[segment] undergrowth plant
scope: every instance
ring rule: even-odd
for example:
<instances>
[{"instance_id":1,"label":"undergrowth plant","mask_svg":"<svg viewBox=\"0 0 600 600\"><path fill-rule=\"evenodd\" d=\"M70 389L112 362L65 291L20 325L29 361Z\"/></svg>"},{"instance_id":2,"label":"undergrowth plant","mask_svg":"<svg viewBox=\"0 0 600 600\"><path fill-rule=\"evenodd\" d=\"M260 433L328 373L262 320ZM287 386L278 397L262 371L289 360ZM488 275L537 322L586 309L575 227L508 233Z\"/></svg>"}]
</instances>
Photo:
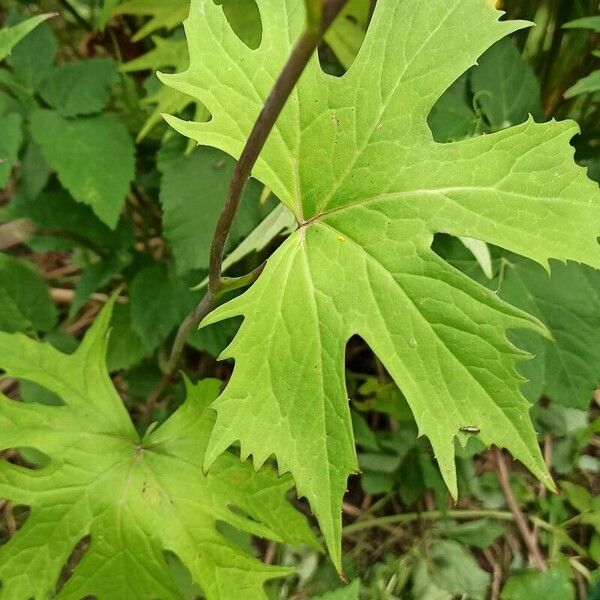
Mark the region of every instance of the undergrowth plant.
<instances>
[{"instance_id":1,"label":"undergrowth plant","mask_svg":"<svg viewBox=\"0 0 600 600\"><path fill-rule=\"evenodd\" d=\"M590 564L600 564L600 522L595 483L568 480L575 460L581 472L600 467L591 447L600 428L589 401L600 384L600 200L597 146L598 89L590 32L598 32L598 16L581 17L584 2L568 13L522 15L556 20L550 44L522 18L508 18L489 0L259 0L105 1L102 6L83 1L66 4L74 24L89 31L78 61L59 49L46 13L29 20L12 10L0 35L0 183L5 186L0 215L10 226L8 249L25 244L44 260L45 282L22 253L0 255L0 410L0 493L10 523L0 545L0 598L8 600L303 597L310 559L326 551L339 578L360 576L344 559L342 539L371 529L418 522L437 523L398 558L383 557L363 580L363 596L371 598L498 598L519 600L527 597L574 598L573 573L593 585ZM501 570L518 569L501 583L490 547L506 534L503 523L514 523L525 551ZM535 496L528 496L523 473L511 479L503 448L536 477ZM590 66L583 74L565 49L562 61L549 55L575 43ZM352 344L369 352L368 366L349 367ZM500 483L488 484L478 455L491 459ZM357 581L323 598L359 598ZM375 517L397 495L406 510ZM446 489L455 503L466 494L480 504L449 508ZM468 548L480 550L494 573L485 572ZM361 509L349 504L360 472ZM537 503L541 516L525 515L518 503ZM569 535L572 526L584 527L586 541ZM77 273L60 270L66 255ZM342 511L359 519L346 524Z\"/></svg>"}]
</instances>

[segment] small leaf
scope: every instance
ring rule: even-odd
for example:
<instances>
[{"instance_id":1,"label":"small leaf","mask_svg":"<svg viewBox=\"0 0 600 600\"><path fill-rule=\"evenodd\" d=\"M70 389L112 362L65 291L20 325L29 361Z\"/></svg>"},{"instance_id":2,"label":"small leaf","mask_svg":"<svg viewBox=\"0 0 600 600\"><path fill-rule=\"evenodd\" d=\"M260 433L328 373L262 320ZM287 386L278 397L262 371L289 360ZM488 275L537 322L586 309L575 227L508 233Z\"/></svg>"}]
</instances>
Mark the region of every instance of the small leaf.
<instances>
[{"instance_id":1,"label":"small leaf","mask_svg":"<svg viewBox=\"0 0 600 600\"><path fill-rule=\"evenodd\" d=\"M513 40L504 39L492 46L481 58L478 66L472 70L471 83L475 99L488 119L492 132L525 122L531 114L537 121L543 118L539 83L531 67L523 61Z\"/></svg>"},{"instance_id":2,"label":"small leaf","mask_svg":"<svg viewBox=\"0 0 600 600\"><path fill-rule=\"evenodd\" d=\"M589 491L584 487L568 481L562 481L560 484L560 488L565 494L568 501L575 509L581 513L584 513L590 510L591 506L592 497Z\"/></svg>"},{"instance_id":3,"label":"small leaf","mask_svg":"<svg viewBox=\"0 0 600 600\"><path fill-rule=\"evenodd\" d=\"M28 197L24 195L15 197L11 203L11 211L14 218L27 218L37 225L41 230L50 233L57 238L64 237L65 245L69 248L85 247L94 251L96 255L101 256L109 252L120 252L130 247L134 241L134 234L130 223L121 221L114 231L110 229L96 217L90 207L75 202L64 189L57 185L58 189L49 188L38 196Z\"/></svg>"},{"instance_id":4,"label":"small leaf","mask_svg":"<svg viewBox=\"0 0 600 600\"><path fill-rule=\"evenodd\" d=\"M112 372L129 368L139 363L140 361L151 353L145 342L134 329L131 322L131 308L130 304L121 305L117 304L114 308L111 321L111 332L107 352L107 365L109 372Z\"/></svg>"},{"instance_id":5,"label":"small leaf","mask_svg":"<svg viewBox=\"0 0 600 600\"><path fill-rule=\"evenodd\" d=\"M530 380L527 389L533 402L543 395L560 404L583 409L589 406L594 391L600 384L600 340L597 334L600 327L600 272L571 262L566 265L555 261L551 262L551 275L538 265L521 257L512 255L507 257L507 263L499 281L499 293L504 299L538 317L548 328L555 340L546 340L519 332L512 334L519 345L535 353L536 359L523 364L523 372Z\"/></svg>"},{"instance_id":6,"label":"small leaf","mask_svg":"<svg viewBox=\"0 0 600 600\"><path fill-rule=\"evenodd\" d=\"M463 237L459 237L460 240L473 255L488 279L493 279L493 271L491 255L488 245L484 242L471 238Z\"/></svg>"},{"instance_id":7,"label":"small leaf","mask_svg":"<svg viewBox=\"0 0 600 600\"><path fill-rule=\"evenodd\" d=\"M147 16L151 18L143 27L139 29L133 37L132 41L136 42L146 37L155 31L162 29L171 30L180 25L187 16L189 11L189 0L171 0L169 3L162 0L129 0L118 6L113 15L119 15Z\"/></svg>"}]
</instances>

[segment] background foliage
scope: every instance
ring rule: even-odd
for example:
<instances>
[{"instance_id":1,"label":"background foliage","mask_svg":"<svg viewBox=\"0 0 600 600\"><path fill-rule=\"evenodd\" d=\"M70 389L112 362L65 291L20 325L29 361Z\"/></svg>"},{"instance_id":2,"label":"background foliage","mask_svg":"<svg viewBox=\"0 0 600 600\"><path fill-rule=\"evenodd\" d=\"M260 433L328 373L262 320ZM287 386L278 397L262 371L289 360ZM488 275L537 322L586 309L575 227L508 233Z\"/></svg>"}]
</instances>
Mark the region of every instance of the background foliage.
<instances>
[{"instance_id":1,"label":"background foliage","mask_svg":"<svg viewBox=\"0 0 600 600\"><path fill-rule=\"evenodd\" d=\"M163 124L161 112L206 120L206 109L194 99L159 83L154 72L182 72L189 62L181 25L188 12L188 0L42 1L38 4L2 0L4 26L13 26L34 15L57 11L58 16L42 23L12 49L0 72L0 331L24 333L77 360L85 331L111 318L106 362L116 389L141 439L151 423L177 419L186 406L186 382L176 378L157 402L153 396L175 329L199 300L208 262L208 248L233 167L233 160L215 148L195 147ZM456 448L460 500L456 506L449 498L428 442L418 437L415 422L402 395L364 341L353 337L346 350L346 373L361 475L351 478L344 504L344 573L353 583L345 588L298 515L286 503L279 505L288 523L298 521L287 533L274 522L252 526L266 517L245 506L248 522L234 521L225 533L228 546L241 555L295 568L293 575L267 583L265 593L274 598L364 598L434 600L499 598L510 600L544 597L548 600L592 597L600 578L600 502L599 406L600 368L600 273L574 263L553 263L550 276L532 261L477 242L438 235L434 247L440 256L511 303L538 317L552 333L554 342L526 332L512 333L516 342L537 356L521 366L544 457L560 489L558 496L547 492L516 464L510 464L509 485L543 552L547 571L534 571L499 480L497 458L471 437ZM573 142L578 163L587 167L589 178L600 181L600 115L599 8L596 0L506 0L500 4L510 17L531 20L538 24L496 44L446 92L428 117L435 139L442 142L490 133L528 120L576 119L582 132ZM250 182L230 242L230 274L248 273L277 248L292 223L287 209L277 206L269 190ZM229 379L233 364L215 360L233 336L239 323L226 321L193 333L186 348L184 370L192 380ZM319 52L326 71L339 75L349 66L362 42L370 13L368 1L351 0ZM17 350L0 336L0 367L7 372L0 389L5 395L51 406L62 392L45 381L33 382L7 358ZM251 48L258 46L263 29L253 0L221 0L221 5L235 33ZM64 597L81 598L75 567L95 559L83 529L75 554L54 549L54 561L65 567L57 585ZM189 583L193 564L170 560L165 581L176 581L164 597L212 597L207 578L201 591ZM24 524L32 526L29 497L19 504L1 500L0 543L8 542ZM13 438L3 459L16 466L40 466L44 459ZM2 578L23 569L0 552L0 597L15 598ZM173 516L163 506L141 528L175 528ZM115 293L114 309L99 311ZM311 519L304 502L291 501ZM283 480L278 491L282 497L290 483ZM0 440L11 440L5 423ZM269 467L256 478L274 477ZM250 478L247 465L234 466Z\"/></svg>"}]
</instances>

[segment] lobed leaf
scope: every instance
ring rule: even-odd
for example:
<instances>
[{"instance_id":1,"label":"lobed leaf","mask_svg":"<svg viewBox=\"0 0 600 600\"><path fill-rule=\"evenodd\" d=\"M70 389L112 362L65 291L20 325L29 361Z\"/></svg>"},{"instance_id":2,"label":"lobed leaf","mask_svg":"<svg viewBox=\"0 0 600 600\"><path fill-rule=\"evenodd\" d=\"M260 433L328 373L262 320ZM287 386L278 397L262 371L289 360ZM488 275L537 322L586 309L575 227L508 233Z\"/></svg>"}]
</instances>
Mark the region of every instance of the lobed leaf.
<instances>
[{"instance_id":1,"label":"lobed leaf","mask_svg":"<svg viewBox=\"0 0 600 600\"><path fill-rule=\"evenodd\" d=\"M477 426L482 442L507 448L548 486L553 486L541 456L515 365L526 355L507 339L506 332L517 327L544 333L539 321L503 301L440 259L430 250L434 234L441 232L487 241L546 265L549 257L579 261L599 268L600 193L574 161L569 141L579 131L573 122L539 124L532 121L489 135L443 144L434 141L426 119L440 95L496 41L528 24L516 21L502 21L486 0L379 0L360 52L344 76L337 78L324 74L316 57L310 62L270 136L253 173L293 212L299 227L272 256L259 280L246 293L215 310L203 324L241 315L245 318L236 338L224 355L237 361L229 385L214 405L218 415L204 461L208 467L231 444L239 440L243 459L252 454L258 466L274 453L281 471L292 471L300 494L307 496L318 518L334 562L340 568L341 503L348 475L358 469L344 379L344 353L347 340L356 333L367 341L406 396L422 434L429 437L446 483L456 496L454 439L466 425ZM166 84L201 101L211 113L210 121L194 123L168 116L170 125L200 144L214 146L237 157L305 21L303 0L258 1L263 31L260 46L254 51L240 41L212 0L193 0L186 27L191 66L184 73L161 76Z\"/></svg>"},{"instance_id":2,"label":"lobed leaf","mask_svg":"<svg viewBox=\"0 0 600 600\"><path fill-rule=\"evenodd\" d=\"M139 436L106 371L105 355L112 302L102 312L76 351L70 356L21 335L0 333L0 365L8 376L35 382L60 397L62 404L52 406L14 401L0 395L0 449L33 448L48 456L48 463L35 471L0 461L0 496L32 509L24 525L0 550L0 598L14 600L40 600L51 595L62 600L79 600L90 595L100 600L123 600L184 599L168 566L165 552L176 555L209 600L227 598L266 598L262 585L269 579L287 574L289 569L264 565L238 548L221 533L217 525L223 522L243 531L280 542L317 544L304 519L284 498L292 483L290 478L279 479L269 469L258 473L229 454L221 457L208 477L202 474L202 462L214 418L207 408L218 392L220 382L208 379L195 386L187 382L187 401L162 425ZM66 582L60 573L80 540L90 537L87 549Z\"/></svg>"}]
</instances>

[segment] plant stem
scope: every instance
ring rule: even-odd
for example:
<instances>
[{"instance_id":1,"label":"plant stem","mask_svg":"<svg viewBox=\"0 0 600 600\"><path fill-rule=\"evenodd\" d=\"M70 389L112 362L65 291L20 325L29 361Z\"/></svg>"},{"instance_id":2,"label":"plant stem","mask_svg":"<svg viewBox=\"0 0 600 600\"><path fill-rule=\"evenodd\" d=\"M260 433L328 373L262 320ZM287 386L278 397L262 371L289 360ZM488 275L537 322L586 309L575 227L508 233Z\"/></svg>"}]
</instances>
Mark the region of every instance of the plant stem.
<instances>
[{"instance_id":1,"label":"plant stem","mask_svg":"<svg viewBox=\"0 0 600 600\"><path fill-rule=\"evenodd\" d=\"M218 221L211 248L209 271L209 289L214 295L219 292L221 284L223 255L225 246L247 182L258 158L276 121L309 61L313 55L327 30L348 0L328 0L324 3L321 22L316 26L308 26L297 41L286 64L280 74L260 113L237 163L231 181L226 201Z\"/></svg>"},{"instance_id":2,"label":"plant stem","mask_svg":"<svg viewBox=\"0 0 600 600\"><path fill-rule=\"evenodd\" d=\"M515 500L509 480L508 470L506 464L505 458L500 449L494 447L493 451L496 461L498 469L498 479L504 496L508 506L514 518L514 521L529 552L533 566L540 571L546 571L546 566L544 560L538 545L536 536L530 530L525 517L519 505Z\"/></svg>"},{"instance_id":3,"label":"plant stem","mask_svg":"<svg viewBox=\"0 0 600 600\"><path fill-rule=\"evenodd\" d=\"M448 518L456 520L489 519L507 522L516 522L514 512L484 509L468 510L427 511L397 514L374 518L364 518L343 528L341 534L345 537L372 528L385 527L391 525L406 524L421 521L435 521ZM540 529L552 533L560 538L562 542L584 557L588 555L585 549L572 540L561 528L532 515L528 515L529 521Z\"/></svg>"},{"instance_id":4,"label":"plant stem","mask_svg":"<svg viewBox=\"0 0 600 600\"><path fill-rule=\"evenodd\" d=\"M187 316L178 329L163 376L147 399L145 417L146 424L150 423L154 407L173 377L182 354L188 334L194 328L210 313L216 302L224 293L252 284L262 272L264 264L245 276L234 278L222 278L222 265L224 257L224 249L248 179L261 151L281 112L304 70L328 29L348 0L326 0L323 6L321 22L314 26L308 26L297 41L288 59L264 105L245 145L233 174L225 203L216 227L211 247L208 290L198 306Z\"/></svg>"}]
</instances>

